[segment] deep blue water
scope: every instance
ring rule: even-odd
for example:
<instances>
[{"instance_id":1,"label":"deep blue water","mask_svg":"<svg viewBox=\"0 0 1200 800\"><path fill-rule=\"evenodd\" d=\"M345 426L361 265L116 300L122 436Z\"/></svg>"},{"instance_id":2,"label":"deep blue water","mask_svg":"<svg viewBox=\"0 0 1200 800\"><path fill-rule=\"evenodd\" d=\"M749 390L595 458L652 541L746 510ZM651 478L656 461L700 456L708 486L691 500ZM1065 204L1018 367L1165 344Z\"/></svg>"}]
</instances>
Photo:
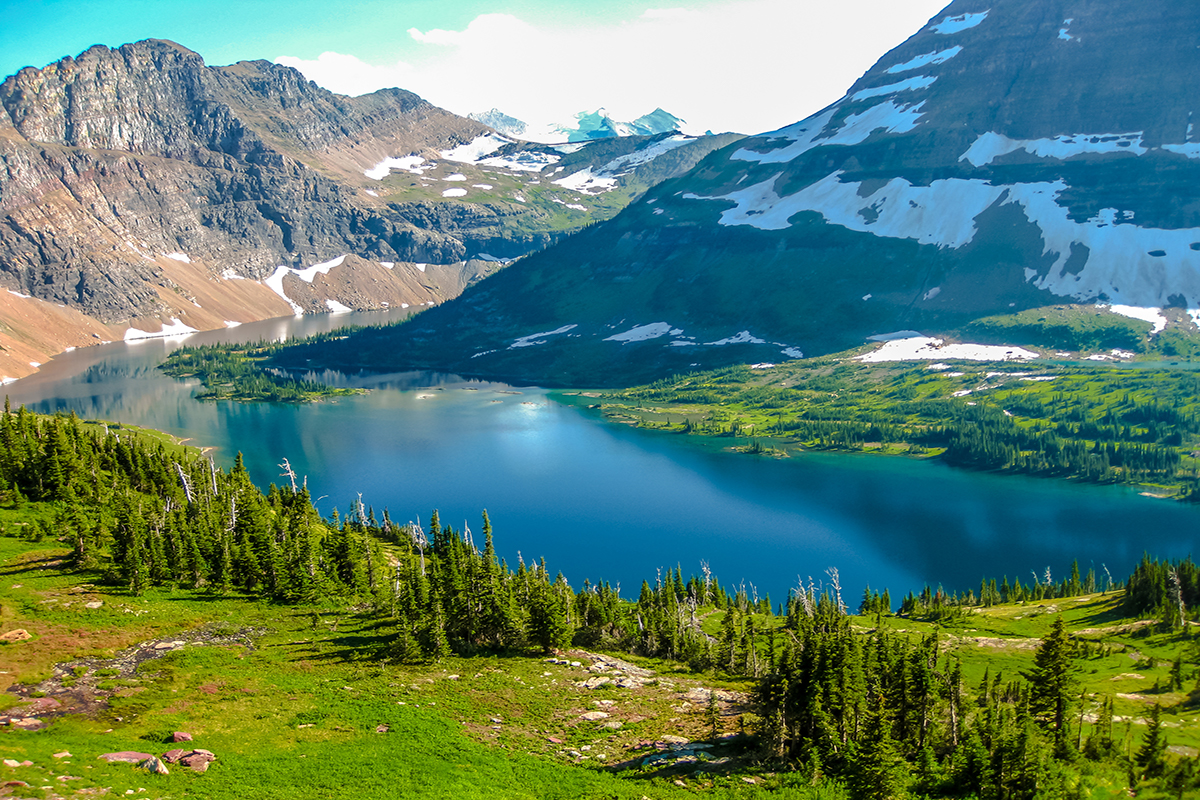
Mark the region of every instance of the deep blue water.
<instances>
[{"instance_id":1,"label":"deep blue water","mask_svg":"<svg viewBox=\"0 0 1200 800\"><path fill-rule=\"evenodd\" d=\"M742 582L779 600L800 576L821 580L830 566L839 568L848 603L855 606L865 584L890 589L894 598L927 582L958 589L977 586L981 576L1018 576L1027 584L1033 571L1064 575L1073 558L1123 579L1145 549L1162 557L1193 553L1200 509L1140 496L1126 489L955 470L933 462L863 455L808 454L781 460L726 453L712 442L602 423L587 410L556 404L543 389L481 382L428 373L362 376L326 375L327 380L373 388L367 395L301 406L195 402L195 383L164 377L154 366L180 344L279 338L386 319L387 313L279 319L190 337L85 348L52 360L40 373L5 387L12 401L40 412L59 411L158 428L211 448L220 466L229 467L240 449L257 484L284 483L279 465L285 457L306 480L323 513L349 508L360 491L366 503L400 521L427 517L436 507L445 523L479 530L481 510L489 511L501 555L514 565L519 551L527 561L543 557L577 586L585 579L619 581L626 596L635 596L642 579L654 580L656 569L681 565L685 574L698 573L703 560L726 585Z\"/></svg>"}]
</instances>

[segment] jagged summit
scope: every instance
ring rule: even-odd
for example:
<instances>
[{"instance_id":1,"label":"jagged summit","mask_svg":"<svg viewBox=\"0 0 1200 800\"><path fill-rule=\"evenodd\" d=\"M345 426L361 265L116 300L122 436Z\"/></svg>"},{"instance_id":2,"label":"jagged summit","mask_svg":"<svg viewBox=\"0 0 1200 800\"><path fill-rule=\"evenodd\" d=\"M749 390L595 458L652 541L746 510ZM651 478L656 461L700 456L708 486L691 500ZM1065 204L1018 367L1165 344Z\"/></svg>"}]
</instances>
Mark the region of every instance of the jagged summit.
<instances>
[{"instance_id":1,"label":"jagged summit","mask_svg":"<svg viewBox=\"0 0 1200 800\"><path fill-rule=\"evenodd\" d=\"M983 317L1065 302L1200 310L1200 146L1192 116L1200 111L1200 88L1191 78L1200 68L1200 6L1155 0L1136 5L1110 0L956 0L856 81L841 100L794 125L742 141L710 156L685 177L662 184L617 218L525 261L405 330L412 361L538 379L587 382L588 372L612 356L643 377L700 363L776 359L795 352L816 354L860 343L866 336L902 330L949 331ZM542 336L545 346L509 349L516 340L570 325L570 335ZM762 342L739 350L712 343Z\"/></svg>"}]
</instances>

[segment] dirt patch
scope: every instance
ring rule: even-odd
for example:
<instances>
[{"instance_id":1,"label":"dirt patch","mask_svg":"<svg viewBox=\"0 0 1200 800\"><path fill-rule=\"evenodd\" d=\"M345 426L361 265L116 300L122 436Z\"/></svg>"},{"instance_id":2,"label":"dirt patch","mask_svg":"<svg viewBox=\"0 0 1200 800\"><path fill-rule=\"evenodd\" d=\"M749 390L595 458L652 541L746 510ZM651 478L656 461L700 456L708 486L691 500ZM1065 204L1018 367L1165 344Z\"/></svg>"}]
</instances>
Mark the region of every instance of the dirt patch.
<instances>
[{"instance_id":1,"label":"dirt patch","mask_svg":"<svg viewBox=\"0 0 1200 800\"><path fill-rule=\"evenodd\" d=\"M47 720L71 714L95 714L107 707L109 698L116 696L124 697L144 691L144 687L115 684L132 679L141 664L189 646L217 646L254 650L254 640L269 632L261 628L245 628L230 633L222 626L207 626L178 636L147 640L124 650L111 659L85 658L57 664L53 667L51 677L35 684L13 684L7 687L7 692L25 700L7 716L0 716L0 724L35 730L45 726ZM77 634L70 639L77 644L80 638Z\"/></svg>"}]
</instances>

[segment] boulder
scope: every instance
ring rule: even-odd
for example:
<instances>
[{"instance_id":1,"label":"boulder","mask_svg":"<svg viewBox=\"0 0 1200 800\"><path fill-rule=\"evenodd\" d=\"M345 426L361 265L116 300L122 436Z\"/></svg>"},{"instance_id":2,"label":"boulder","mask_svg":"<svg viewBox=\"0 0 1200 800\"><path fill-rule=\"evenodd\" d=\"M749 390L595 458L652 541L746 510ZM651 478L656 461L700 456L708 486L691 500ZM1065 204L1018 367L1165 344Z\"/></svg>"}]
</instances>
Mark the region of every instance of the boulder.
<instances>
[{"instance_id":1,"label":"boulder","mask_svg":"<svg viewBox=\"0 0 1200 800\"><path fill-rule=\"evenodd\" d=\"M139 767L145 769L154 774L168 775L169 771L166 765L163 761L156 757L151 757L138 764Z\"/></svg>"},{"instance_id":2,"label":"boulder","mask_svg":"<svg viewBox=\"0 0 1200 800\"><path fill-rule=\"evenodd\" d=\"M172 743L188 742L192 741L193 737L190 733L177 731L172 734Z\"/></svg>"},{"instance_id":3,"label":"boulder","mask_svg":"<svg viewBox=\"0 0 1200 800\"><path fill-rule=\"evenodd\" d=\"M210 751L200 749L196 749L181 757L179 763L190 768L197 773L202 773L206 771L210 762L215 761L217 757Z\"/></svg>"},{"instance_id":4,"label":"boulder","mask_svg":"<svg viewBox=\"0 0 1200 800\"><path fill-rule=\"evenodd\" d=\"M587 721L599 721L607 719L610 715L608 713L600 711L590 711L581 715L580 718Z\"/></svg>"},{"instance_id":5,"label":"boulder","mask_svg":"<svg viewBox=\"0 0 1200 800\"><path fill-rule=\"evenodd\" d=\"M9 642L20 641L32 638L30 634L24 629L15 629L0 635L0 641Z\"/></svg>"}]
</instances>

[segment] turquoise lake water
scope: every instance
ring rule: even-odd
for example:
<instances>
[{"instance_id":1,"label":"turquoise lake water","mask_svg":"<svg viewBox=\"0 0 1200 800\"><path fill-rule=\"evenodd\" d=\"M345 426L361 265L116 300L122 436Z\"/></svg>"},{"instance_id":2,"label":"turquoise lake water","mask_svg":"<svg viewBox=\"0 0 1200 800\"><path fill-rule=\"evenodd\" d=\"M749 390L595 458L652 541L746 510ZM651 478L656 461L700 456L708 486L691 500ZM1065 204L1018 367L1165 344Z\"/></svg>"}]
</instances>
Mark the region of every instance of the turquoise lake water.
<instances>
[{"instance_id":1,"label":"turquoise lake water","mask_svg":"<svg viewBox=\"0 0 1200 800\"><path fill-rule=\"evenodd\" d=\"M576 588L585 579L620 582L624 594L635 598L642 579L653 581L657 569L681 565L685 574L698 573L704 560L727 586L741 583L778 601L801 575L820 582L829 566L839 569L847 601L856 606L864 585L890 589L894 599L929 582L951 589L977 588L981 577L1017 576L1026 584L1049 567L1056 578L1065 575L1073 559L1123 580L1144 550L1173 558L1194 552L1200 509L1137 495L1128 489L954 470L939 463L864 455L807 454L780 460L722 452L713 442L602 423L592 412L558 404L543 389L482 382L429 373L324 377L330 382L372 388L367 395L300 406L199 402L191 398L197 383L164 377L154 366L181 344L276 339L389 319L379 313L278 319L187 337L85 348L53 359L40 373L5 387L12 402L46 414L58 411L158 428L211 448L219 466L230 467L239 449L257 484L284 483L279 465L285 457L307 481L322 513L349 509L359 493L380 515L386 506L395 521L428 520L430 509L438 508L443 522L479 531L481 510L490 512L500 554L514 566L519 551L527 561L545 557L551 572L561 570Z\"/></svg>"}]
</instances>

